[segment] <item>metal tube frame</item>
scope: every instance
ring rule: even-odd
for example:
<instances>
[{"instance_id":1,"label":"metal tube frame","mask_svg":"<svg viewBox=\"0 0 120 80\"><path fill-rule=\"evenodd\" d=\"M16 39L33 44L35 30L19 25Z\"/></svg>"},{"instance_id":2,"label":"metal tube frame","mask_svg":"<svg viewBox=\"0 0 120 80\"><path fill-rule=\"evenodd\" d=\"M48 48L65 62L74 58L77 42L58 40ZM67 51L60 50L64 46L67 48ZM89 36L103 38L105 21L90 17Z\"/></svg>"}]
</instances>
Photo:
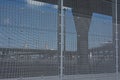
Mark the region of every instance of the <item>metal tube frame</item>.
<instances>
[{"instance_id":1,"label":"metal tube frame","mask_svg":"<svg viewBox=\"0 0 120 80\"><path fill-rule=\"evenodd\" d=\"M63 4L63 0L58 0L58 56L59 54L60 53L60 80L63 80L63 57L64 43L64 17ZM60 30L59 31L59 29L60 29ZM60 42L59 43L59 41L60 41ZM60 52L59 52L59 51L60 51Z\"/></svg>"},{"instance_id":2,"label":"metal tube frame","mask_svg":"<svg viewBox=\"0 0 120 80\"><path fill-rule=\"evenodd\" d=\"M115 29L116 27L115 31L116 29L115 34L116 32L115 36L116 35L115 39L116 37L115 42L116 50L115 48L116 56L116 80L119 80L119 66L118 62L120 61L118 61L119 55L118 49L119 51L118 46L119 48L118 41L119 41L118 38L118 27L117 16L118 18L117 9L117 5L118 1L116 0L115 1L115 26L116 24Z\"/></svg>"}]
</instances>

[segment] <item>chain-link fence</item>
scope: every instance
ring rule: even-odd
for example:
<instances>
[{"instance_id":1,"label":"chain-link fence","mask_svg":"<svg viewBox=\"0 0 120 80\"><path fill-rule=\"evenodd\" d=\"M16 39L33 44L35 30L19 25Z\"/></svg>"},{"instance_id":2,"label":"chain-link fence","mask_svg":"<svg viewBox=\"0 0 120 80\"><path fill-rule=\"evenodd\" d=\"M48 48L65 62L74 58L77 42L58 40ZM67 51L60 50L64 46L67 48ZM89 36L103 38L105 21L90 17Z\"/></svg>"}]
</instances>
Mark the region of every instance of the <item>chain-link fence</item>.
<instances>
[{"instance_id":1,"label":"chain-link fence","mask_svg":"<svg viewBox=\"0 0 120 80\"><path fill-rule=\"evenodd\" d=\"M62 74L63 80L117 80L116 76L120 76L119 74L117 75L116 72L118 66L116 62L116 48L117 50L116 43L116 38L115 9L115 5L113 0L113 2L106 0L100 0L102 1L94 0L78 0L74 1L70 0L70 1L64 0L63 18L61 17L60 12L58 6L54 0L47 1L45 0L41 0L42 2L39 0L1 0L0 5L0 80L61 80L61 70L63 70ZM63 43L61 43L61 27L63 24ZM63 58L61 58L61 47L63 49L62 54L63 52ZM118 24L118 39L119 37L119 22ZM63 59L63 65L61 65L61 60L59 59ZM61 18L64 21L61 26ZM119 40L118 43L119 45ZM119 54L118 57L119 59Z\"/></svg>"}]
</instances>

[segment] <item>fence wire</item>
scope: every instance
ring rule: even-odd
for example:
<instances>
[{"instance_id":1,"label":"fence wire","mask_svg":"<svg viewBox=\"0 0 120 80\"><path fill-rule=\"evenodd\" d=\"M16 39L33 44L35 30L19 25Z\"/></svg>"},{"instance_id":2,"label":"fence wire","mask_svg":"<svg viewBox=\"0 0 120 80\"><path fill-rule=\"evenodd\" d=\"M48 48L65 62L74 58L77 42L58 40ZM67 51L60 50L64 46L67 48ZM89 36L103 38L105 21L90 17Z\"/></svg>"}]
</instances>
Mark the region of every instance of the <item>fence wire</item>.
<instances>
[{"instance_id":1,"label":"fence wire","mask_svg":"<svg viewBox=\"0 0 120 80\"><path fill-rule=\"evenodd\" d=\"M0 80L60 80L60 56L58 48L58 40L59 42L58 33L58 29L59 24L58 17L58 10L57 5L48 4L32 0L22 1L17 0L13 1L9 0L3 0L0 4ZM64 15L63 17L64 21L63 26L64 24L64 32L63 59L63 80L116 80L116 71L115 36L115 32L114 15L112 16L111 10L106 10L107 13L111 11L111 13L107 15L102 12L100 13L101 9L97 6L91 5L91 0L87 2L82 1L84 5L78 5L79 1L74 1L73 8L64 7ZM104 0L105 3L100 6L112 4L108 0ZM66 2L64 3L68 6L73 3ZM96 0L94 3L100 5ZM93 11L91 15L91 10L99 10L97 11ZM120 77L119 73L118 75L119 79ZM82 13L82 11L85 12L86 13ZM113 8L115 7L111 5ZM119 23L118 26L119 28ZM119 34L119 29L118 32ZM119 54L118 57L119 59Z\"/></svg>"}]
</instances>

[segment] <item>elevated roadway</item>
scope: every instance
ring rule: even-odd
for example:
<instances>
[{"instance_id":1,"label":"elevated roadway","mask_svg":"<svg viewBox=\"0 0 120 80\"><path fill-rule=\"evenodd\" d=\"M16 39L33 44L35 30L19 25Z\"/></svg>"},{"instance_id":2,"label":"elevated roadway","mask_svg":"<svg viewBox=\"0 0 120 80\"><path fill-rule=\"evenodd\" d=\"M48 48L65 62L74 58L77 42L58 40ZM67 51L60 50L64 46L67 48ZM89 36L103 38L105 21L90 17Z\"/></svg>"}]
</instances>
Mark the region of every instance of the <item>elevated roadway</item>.
<instances>
[{"instance_id":1,"label":"elevated roadway","mask_svg":"<svg viewBox=\"0 0 120 80\"><path fill-rule=\"evenodd\" d=\"M115 0L63 0L64 2L64 6L72 8L72 12L74 19L75 26L77 34L77 52L80 56L80 59L78 59L78 64L80 65L79 67L82 71L83 69L83 73L88 73L89 69L88 68L88 34L91 22L92 14L95 13L107 15L112 16L113 22L114 25L115 23ZM53 4L59 5L59 0L34 0L37 1ZM117 10L118 16L118 23L120 23L120 0L118 0L118 12ZM113 35L115 35L115 27L113 24ZM61 28L58 28L58 34L60 30L59 29ZM114 37L113 40L114 38L113 42L115 40L115 36L112 37ZM120 37L120 34L118 34L119 35ZM58 39L59 41L59 36ZM119 30L120 32L120 29Z\"/></svg>"}]
</instances>

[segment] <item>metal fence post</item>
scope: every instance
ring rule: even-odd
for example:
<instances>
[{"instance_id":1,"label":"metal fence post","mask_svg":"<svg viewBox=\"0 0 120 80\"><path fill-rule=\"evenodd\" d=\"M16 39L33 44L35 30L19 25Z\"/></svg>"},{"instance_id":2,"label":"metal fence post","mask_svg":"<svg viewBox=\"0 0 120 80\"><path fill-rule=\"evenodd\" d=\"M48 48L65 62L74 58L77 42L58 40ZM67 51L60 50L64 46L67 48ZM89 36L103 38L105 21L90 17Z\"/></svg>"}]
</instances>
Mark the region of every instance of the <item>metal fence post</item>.
<instances>
[{"instance_id":1,"label":"metal fence post","mask_svg":"<svg viewBox=\"0 0 120 80\"><path fill-rule=\"evenodd\" d=\"M115 0L115 23L116 27L115 25L116 29L115 34L116 32L115 36L116 35L115 39L116 38L115 40L116 44L115 42L116 49L115 53L116 51L116 80L119 80L119 72L118 69L119 71L119 66L118 61L119 63L118 58L119 58L118 55L119 54L118 49L119 51L118 46L119 48L118 41L118 29L117 16L118 18L117 10L117 6L118 2L119 1Z\"/></svg>"},{"instance_id":2,"label":"metal fence post","mask_svg":"<svg viewBox=\"0 0 120 80\"><path fill-rule=\"evenodd\" d=\"M64 18L63 13L63 0L58 0L58 57L60 52L60 80L63 80L63 55L64 41L64 20L63 16Z\"/></svg>"}]
</instances>

